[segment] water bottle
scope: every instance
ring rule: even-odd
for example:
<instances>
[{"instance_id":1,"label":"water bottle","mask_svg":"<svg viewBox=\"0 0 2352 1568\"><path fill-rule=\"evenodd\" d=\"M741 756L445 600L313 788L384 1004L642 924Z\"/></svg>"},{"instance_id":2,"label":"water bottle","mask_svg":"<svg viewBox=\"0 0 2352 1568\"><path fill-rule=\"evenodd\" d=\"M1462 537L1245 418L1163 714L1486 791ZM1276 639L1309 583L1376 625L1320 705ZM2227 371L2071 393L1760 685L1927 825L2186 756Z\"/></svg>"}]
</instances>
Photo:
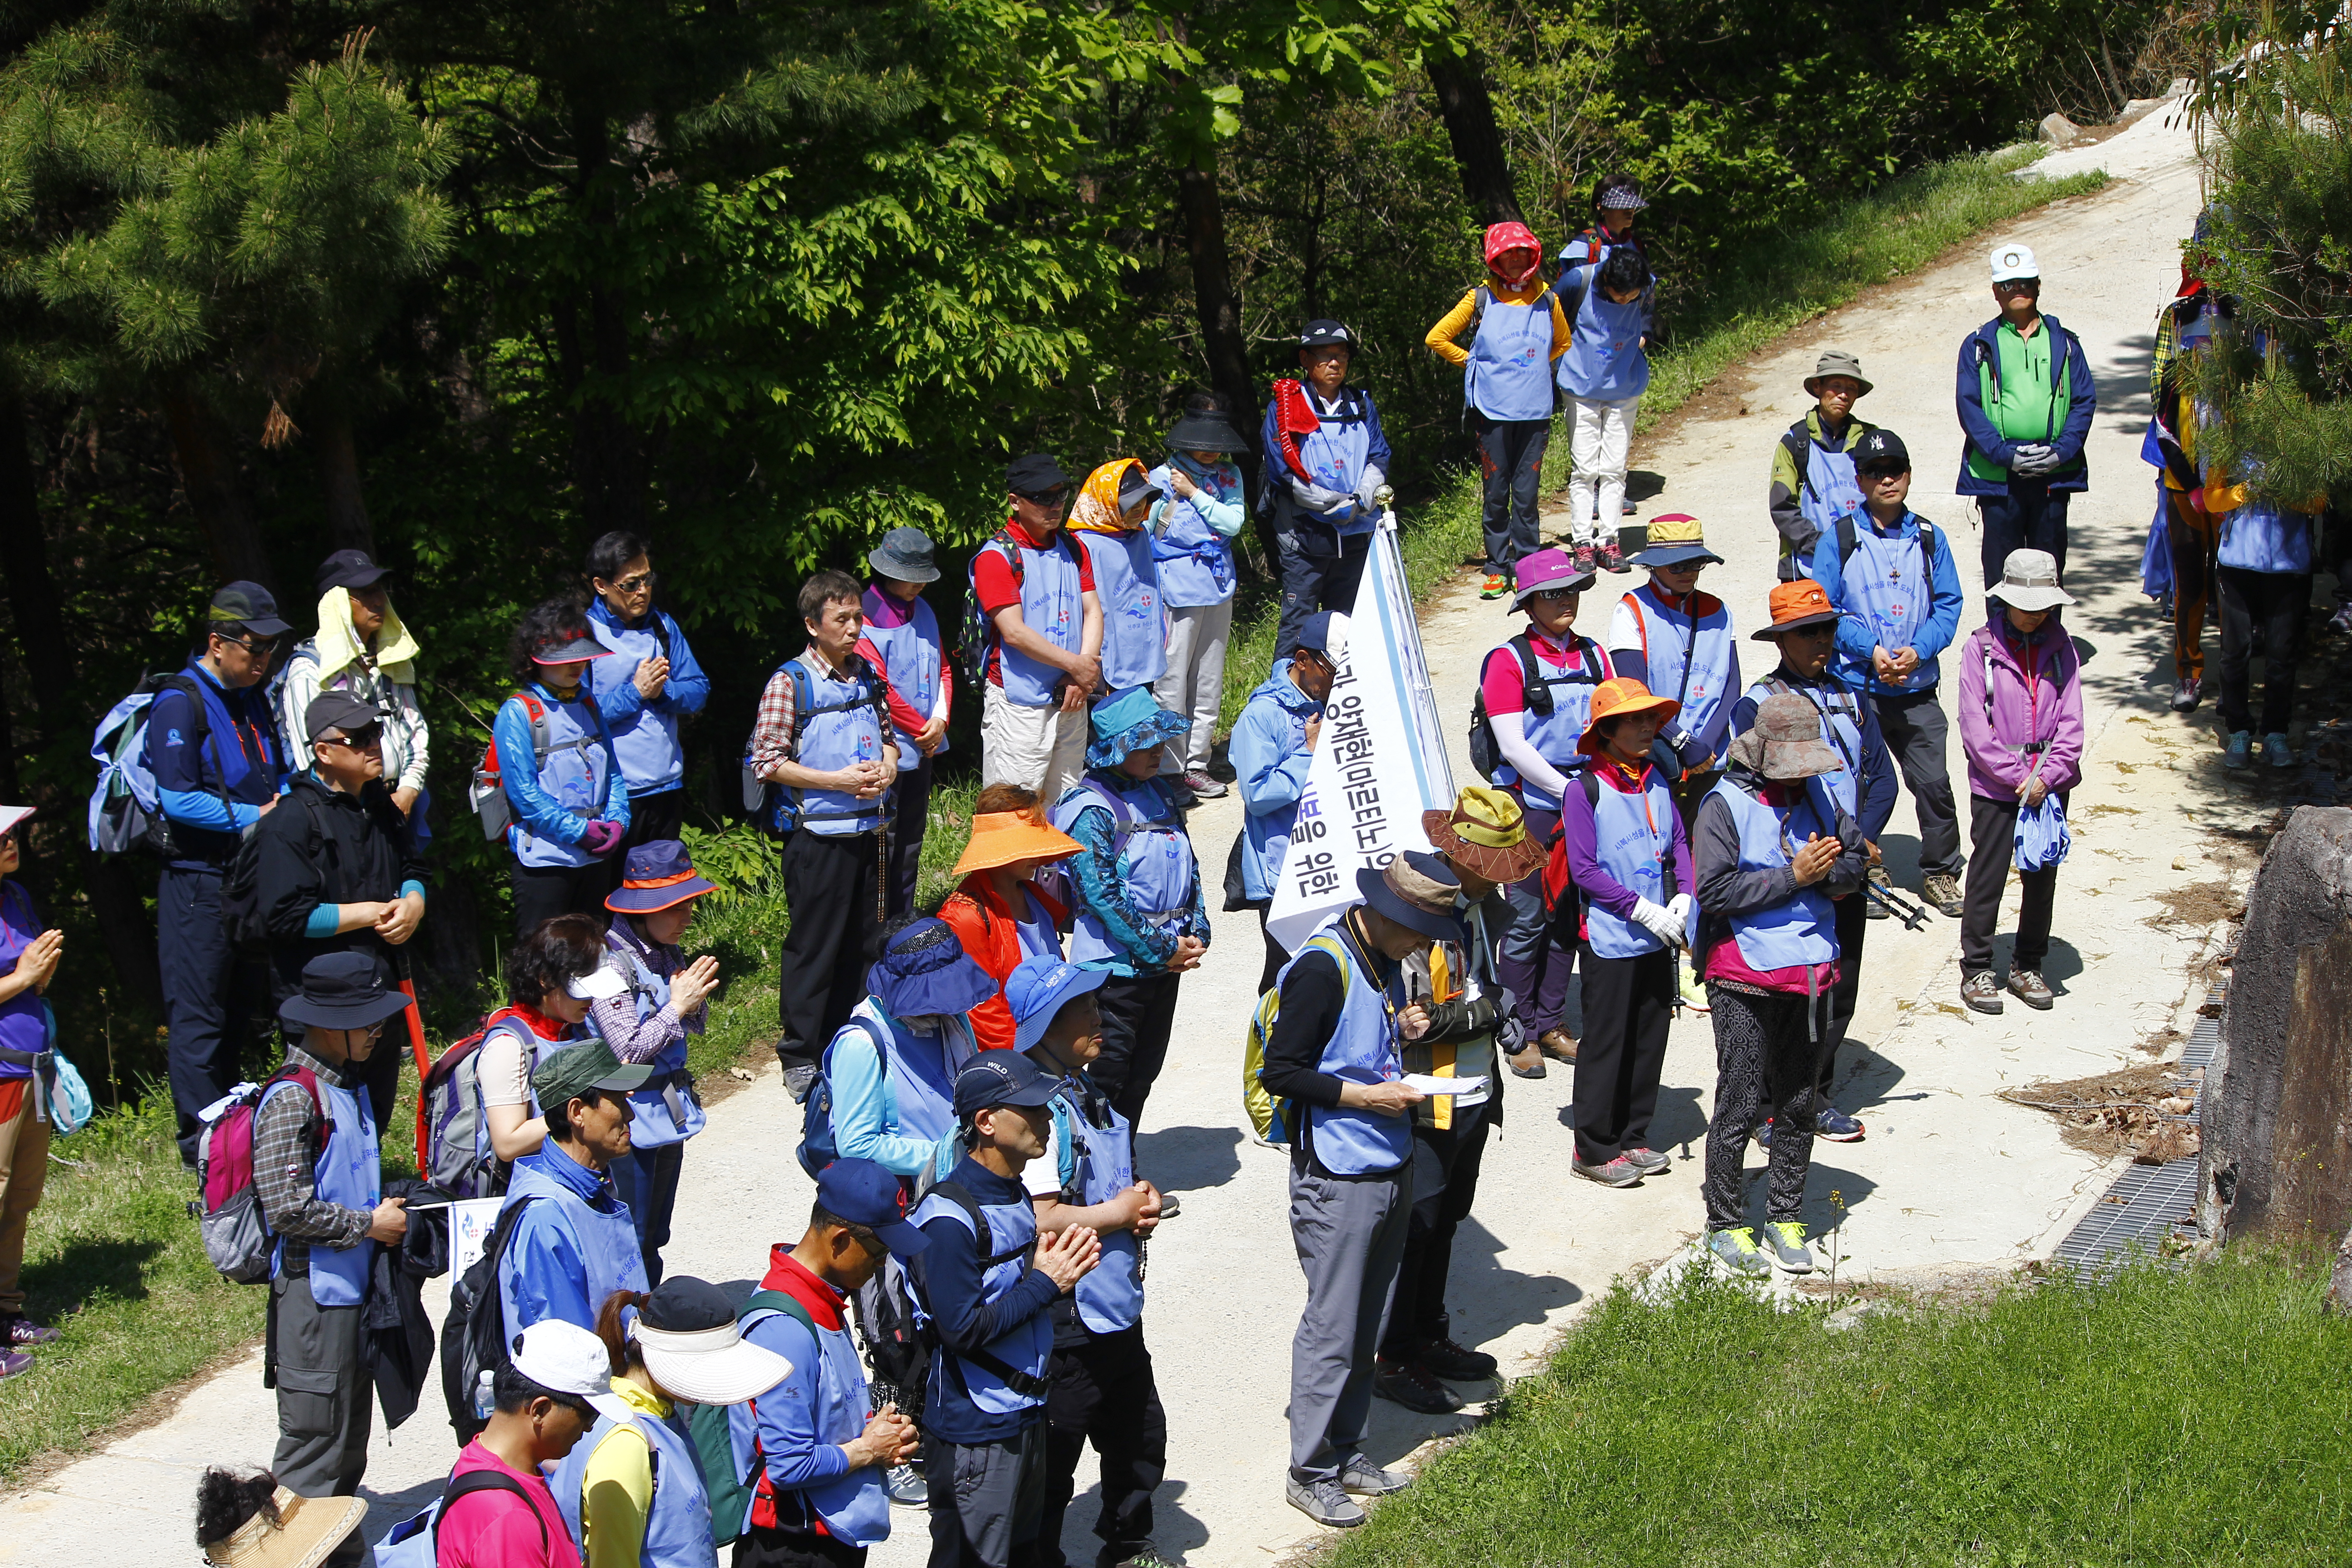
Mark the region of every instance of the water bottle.
<instances>
[{"instance_id":1,"label":"water bottle","mask_svg":"<svg viewBox=\"0 0 2352 1568\"><path fill-rule=\"evenodd\" d=\"M478 1373L473 1401L474 1412L478 1419L487 1423L494 1412L494 1371L485 1368Z\"/></svg>"}]
</instances>

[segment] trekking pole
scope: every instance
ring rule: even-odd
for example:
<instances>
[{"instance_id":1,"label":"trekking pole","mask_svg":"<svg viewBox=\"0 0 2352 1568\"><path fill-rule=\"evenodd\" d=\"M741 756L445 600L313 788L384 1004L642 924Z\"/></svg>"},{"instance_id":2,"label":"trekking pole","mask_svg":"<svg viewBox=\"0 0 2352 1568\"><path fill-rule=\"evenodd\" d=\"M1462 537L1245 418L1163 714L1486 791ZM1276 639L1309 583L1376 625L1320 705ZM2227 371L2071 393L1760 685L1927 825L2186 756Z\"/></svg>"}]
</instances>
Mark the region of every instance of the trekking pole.
<instances>
[{"instance_id":1,"label":"trekking pole","mask_svg":"<svg viewBox=\"0 0 2352 1568\"><path fill-rule=\"evenodd\" d=\"M1862 888L1866 897L1878 903L1903 922L1907 930L1922 929L1927 915L1924 907L1910 903L1866 879Z\"/></svg>"}]
</instances>

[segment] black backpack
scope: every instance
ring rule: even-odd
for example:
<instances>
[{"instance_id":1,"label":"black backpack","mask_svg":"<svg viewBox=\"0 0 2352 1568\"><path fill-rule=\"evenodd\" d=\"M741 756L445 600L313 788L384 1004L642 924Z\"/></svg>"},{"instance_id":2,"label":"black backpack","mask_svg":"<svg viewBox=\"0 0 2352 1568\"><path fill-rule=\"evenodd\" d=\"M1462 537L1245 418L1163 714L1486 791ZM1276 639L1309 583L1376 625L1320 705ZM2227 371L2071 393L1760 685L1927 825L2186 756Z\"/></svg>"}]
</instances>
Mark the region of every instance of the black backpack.
<instances>
[{"instance_id":1,"label":"black backpack","mask_svg":"<svg viewBox=\"0 0 2352 1568\"><path fill-rule=\"evenodd\" d=\"M262 824L243 835L223 877L221 901L223 925L233 946L244 952L257 955L269 945L270 939L258 897L257 876ZM291 809L292 799L299 798L309 829L320 841L320 856L331 867L333 863L332 838L324 831L313 791L298 788L280 797L279 809Z\"/></svg>"},{"instance_id":2,"label":"black backpack","mask_svg":"<svg viewBox=\"0 0 2352 1568\"><path fill-rule=\"evenodd\" d=\"M460 1447L471 1441L488 1423L476 1412L475 1395L483 1373L494 1373L512 1363L512 1351L505 1337L502 1293L497 1270L519 1217L534 1199L527 1197L507 1207L500 1215L480 1257L453 1285L440 1346L445 1399Z\"/></svg>"},{"instance_id":3,"label":"black backpack","mask_svg":"<svg viewBox=\"0 0 2352 1568\"><path fill-rule=\"evenodd\" d=\"M1549 682L1540 672L1532 648L1530 633L1523 632L1510 638L1505 646L1512 650L1521 668L1526 710L1539 717L1548 717L1555 709ZM1483 777L1490 779L1503 760L1484 702L1483 679L1475 690L1468 740L1469 755L1474 768ZM1593 673L1596 667L1603 667L1597 645L1582 636L1575 636L1570 648L1579 654L1579 670L1567 679L1597 686L1606 676Z\"/></svg>"}]
</instances>

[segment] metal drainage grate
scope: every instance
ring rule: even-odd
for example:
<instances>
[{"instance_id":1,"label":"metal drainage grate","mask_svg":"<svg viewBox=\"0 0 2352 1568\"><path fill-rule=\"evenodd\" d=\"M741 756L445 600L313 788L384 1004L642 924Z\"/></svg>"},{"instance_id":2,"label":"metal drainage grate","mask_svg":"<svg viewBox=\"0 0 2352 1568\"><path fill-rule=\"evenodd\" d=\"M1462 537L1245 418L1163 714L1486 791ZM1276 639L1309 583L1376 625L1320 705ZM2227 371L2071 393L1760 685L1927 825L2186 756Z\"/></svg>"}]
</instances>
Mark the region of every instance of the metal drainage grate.
<instances>
[{"instance_id":1,"label":"metal drainage grate","mask_svg":"<svg viewBox=\"0 0 2352 1568\"><path fill-rule=\"evenodd\" d=\"M2200 1160L2192 1154L2158 1166L2128 1165L2100 1201L2057 1247L2053 1258L2088 1280L2110 1278L2137 1251L2159 1255L2163 1241L2175 1233L2192 1232ZM2219 1008L2224 994L2217 989L2207 999L2214 1016L2200 1016L2183 1048L2179 1063L2183 1069L2210 1069L2220 1043ZM2199 1110L2179 1119L2196 1125ZM2197 1101L2201 1111L2205 1084L2200 1081Z\"/></svg>"}]
</instances>

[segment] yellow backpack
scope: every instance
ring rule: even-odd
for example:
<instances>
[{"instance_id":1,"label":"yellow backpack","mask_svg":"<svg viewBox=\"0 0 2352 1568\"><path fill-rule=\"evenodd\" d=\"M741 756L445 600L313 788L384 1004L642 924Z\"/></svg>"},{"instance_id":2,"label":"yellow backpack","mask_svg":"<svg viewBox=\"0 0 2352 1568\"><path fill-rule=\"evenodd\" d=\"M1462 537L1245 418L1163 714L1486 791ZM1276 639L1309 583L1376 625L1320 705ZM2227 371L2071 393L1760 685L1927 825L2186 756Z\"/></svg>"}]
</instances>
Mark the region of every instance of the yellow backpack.
<instances>
[{"instance_id":1,"label":"yellow backpack","mask_svg":"<svg viewBox=\"0 0 2352 1568\"><path fill-rule=\"evenodd\" d=\"M1285 1147L1294 1142L1299 1129L1295 1100L1273 1096L1262 1082L1265 1044L1280 1010L1279 979L1261 996L1254 1014L1245 1047L1243 1089L1244 1107L1259 1139ZM1354 969L1340 938L1328 931L1310 938L1306 947L1320 949L1334 957L1345 984L1354 984Z\"/></svg>"}]
</instances>

